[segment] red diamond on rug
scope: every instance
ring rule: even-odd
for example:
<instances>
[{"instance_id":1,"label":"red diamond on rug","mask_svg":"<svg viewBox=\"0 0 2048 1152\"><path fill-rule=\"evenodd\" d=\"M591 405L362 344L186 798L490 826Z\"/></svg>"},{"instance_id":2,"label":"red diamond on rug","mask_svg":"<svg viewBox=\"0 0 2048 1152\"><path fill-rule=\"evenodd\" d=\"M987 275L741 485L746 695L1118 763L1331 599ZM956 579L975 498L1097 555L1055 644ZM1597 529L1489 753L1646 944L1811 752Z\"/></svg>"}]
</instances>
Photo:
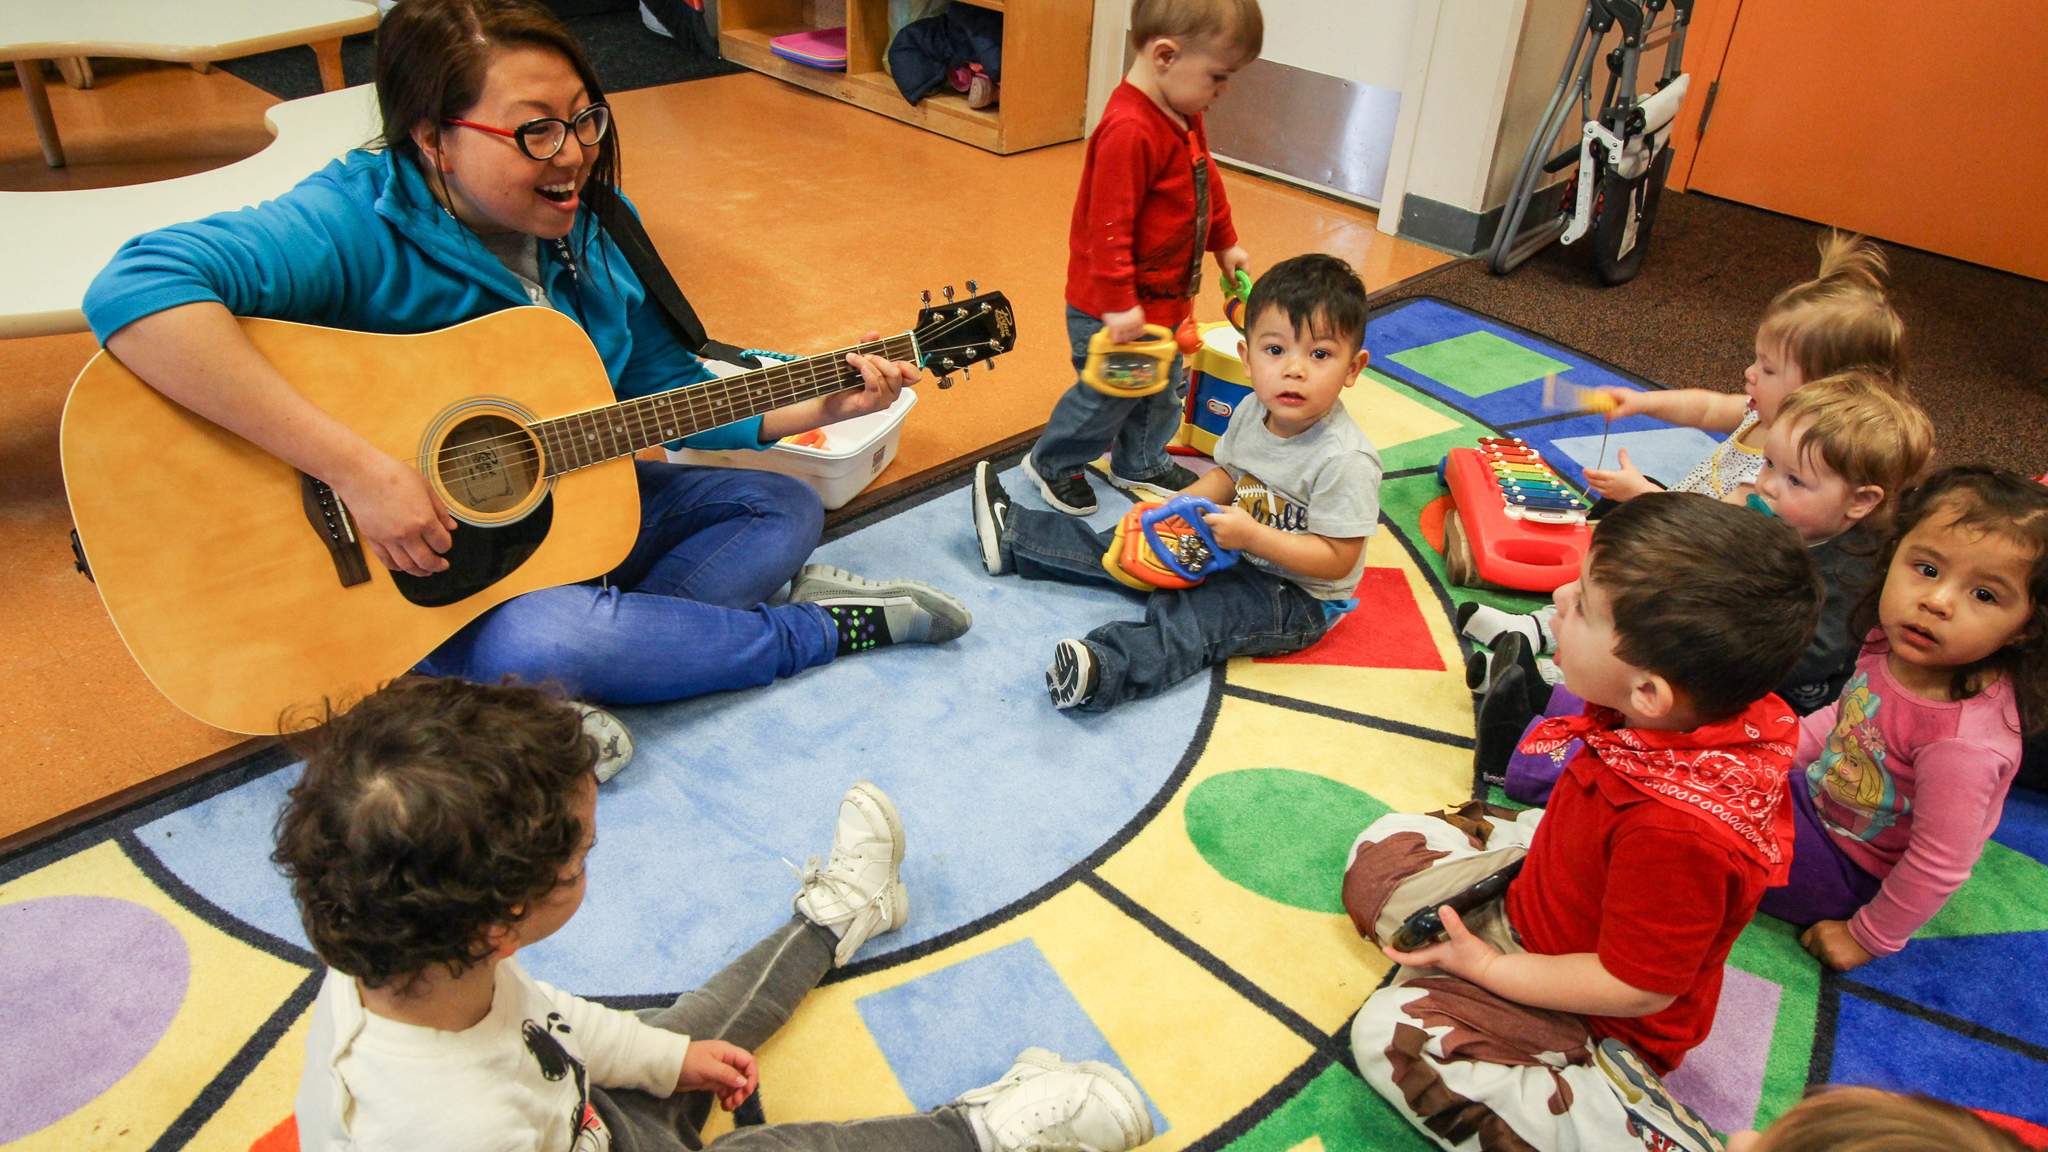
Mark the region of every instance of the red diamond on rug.
<instances>
[{"instance_id":1,"label":"red diamond on rug","mask_svg":"<svg viewBox=\"0 0 2048 1152\"><path fill-rule=\"evenodd\" d=\"M1318 642L1305 650L1285 656L1258 659L1259 663L1280 663L1441 671L1445 666L1430 631L1420 612L1404 574L1396 568L1367 567L1355 593L1361 604Z\"/></svg>"}]
</instances>

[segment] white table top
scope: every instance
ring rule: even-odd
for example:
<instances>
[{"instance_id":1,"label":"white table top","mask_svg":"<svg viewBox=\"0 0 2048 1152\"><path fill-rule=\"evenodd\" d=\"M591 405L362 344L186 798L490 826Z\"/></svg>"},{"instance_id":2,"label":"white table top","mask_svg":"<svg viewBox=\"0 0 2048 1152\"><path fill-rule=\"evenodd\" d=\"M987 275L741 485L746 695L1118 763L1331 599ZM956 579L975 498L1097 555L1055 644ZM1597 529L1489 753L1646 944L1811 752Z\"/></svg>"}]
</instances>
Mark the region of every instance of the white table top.
<instances>
[{"instance_id":1,"label":"white table top","mask_svg":"<svg viewBox=\"0 0 2048 1152\"><path fill-rule=\"evenodd\" d=\"M366 0L0 0L0 61L81 56L110 56L172 61L207 61L231 58L375 29L379 18L375 4Z\"/></svg>"},{"instance_id":2,"label":"white table top","mask_svg":"<svg viewBox=\"0 0 2048 1152\"><path fill-rule=\"evenodd\" d=\"M374 139L382 129L373 85L366 84L278 104L265 113L266 123L275 136L269 146L252 156L220 168L168 180L111 188L48 192L0 192L0 220L6 220L13 266L11 274L0 278L0 338L87 330L81 307L86 288L123 242L142 232L274 198L333 159Z\"/></svg>"}]
</instances>

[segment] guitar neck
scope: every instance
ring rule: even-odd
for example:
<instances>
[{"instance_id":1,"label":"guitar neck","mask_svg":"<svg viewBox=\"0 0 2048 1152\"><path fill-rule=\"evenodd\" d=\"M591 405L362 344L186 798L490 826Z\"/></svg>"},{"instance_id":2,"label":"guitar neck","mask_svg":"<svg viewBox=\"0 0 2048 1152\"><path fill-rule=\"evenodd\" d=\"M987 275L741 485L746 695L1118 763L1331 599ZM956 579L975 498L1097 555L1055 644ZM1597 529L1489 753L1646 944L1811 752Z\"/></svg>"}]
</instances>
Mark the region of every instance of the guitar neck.
<instances>
[{"instance_id":1,"label":"guitar neck","mask_svg":"<svg viewBox=\"0 0 2048 1152\"><path fill-rule=\"evenodd\" d=\"M890 359L916 361L918 352L915 338L909 332L802 360L785 362L567 416L537 422L531 427L547 450L547 475L557 475L641 451L645 448L810 399L861 386L862 376L845 361L848 353L877 354Z\"/></svg>"}]
</instances>

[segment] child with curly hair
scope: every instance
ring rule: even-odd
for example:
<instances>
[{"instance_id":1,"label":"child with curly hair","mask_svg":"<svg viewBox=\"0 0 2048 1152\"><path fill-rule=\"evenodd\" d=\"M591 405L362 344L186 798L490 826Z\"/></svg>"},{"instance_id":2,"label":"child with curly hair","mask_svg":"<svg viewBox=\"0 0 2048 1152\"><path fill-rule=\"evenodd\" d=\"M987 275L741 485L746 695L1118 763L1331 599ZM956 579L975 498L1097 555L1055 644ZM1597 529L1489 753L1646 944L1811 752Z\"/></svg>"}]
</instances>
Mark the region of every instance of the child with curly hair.
<instances>
[{"instance_id":1,"label":"child with curly hair","mask_svg":"<svg viewBox=\"0 0 2048 1152\"><path fill-rule=\"evenodd\" d=\"M309 941L328 967L313 1008L295 1114L302 1149L589 1152L698 1149L713 1100L731 1111L752 1095L760 1078L752 1050L787 1022L807 992L871 938L906 922L903 827L891 800L874 784L858 783L842 798L830 859L805 870L790 918L697 990L638 1016L584 1000L527 975L515 953L560 931L582 904L596 831L595 747L573 707L536 688L414 678L387 685L320 729L278 824L275 857L290 879ZM1134 1148L1152 1136L1150 1112L1133 1084L1114 1068L1027 1048L1003 1078L928 1113L836 1124L812 1123L743 1128L714 1141L716 1149L845 1152L1008 1152Z\"/></svg>"}]
</instances>

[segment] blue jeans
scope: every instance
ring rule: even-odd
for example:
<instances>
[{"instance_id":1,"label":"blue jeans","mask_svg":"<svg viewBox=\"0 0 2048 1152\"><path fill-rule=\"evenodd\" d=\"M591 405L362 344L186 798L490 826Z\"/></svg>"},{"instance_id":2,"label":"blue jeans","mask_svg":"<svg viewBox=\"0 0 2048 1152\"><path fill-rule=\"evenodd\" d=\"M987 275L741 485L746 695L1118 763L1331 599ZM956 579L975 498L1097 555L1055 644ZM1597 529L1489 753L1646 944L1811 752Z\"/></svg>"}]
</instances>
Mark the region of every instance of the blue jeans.
<instances>
[{"instance_id":1,"label":"blue jeans","mask_svg":"<svg viewBox=\"0 0 2048 1152\"><path fill-rule=\"evenodd\" d=\"M1331 623L1322 601L1291 581L1243 561L1186 590L1156 590L1147 596L1143 622L1117 621L1094 629L1084 640L1095 659L1099 685L1081 710L1104 711L1123 701L1153 696L1210 666L1239 655L1268 656L1297 652L1320 639ZM1127 587L1111 579L1100 563L1114 535L1095 531L1079 518L1011 505L1005 532L1017 572L1025 578Z\"/></svg>"},{"instance_id":2,"label":"blue jeans","mask_svg":"<svg viewBox=\"0 0 2048 1152\"><path fill-rule=\"evenodd\" d=\"M788 581L819 541L824 513L815 492L793 478L768 472L634 461L643 515L638 539L625 561L601 581L561 586L517 596L473 621L419 664L418 672L490 683L509 675L528 681L555 681L580 698L607 703L651 703L764 684L831 661L837 652L837 631L823 610L809 603L769 607L762 603Z\"/></svg>"},{"instance_id":3,"label":"blue jeans","mask_svg":"<svg viewBox=\"0 0 2048 1152\"><path fill-rule=\"evenodd\" d=\"M1164 450L1181 425L1186 386L1185 368L1177 354L1170 367L1172 386L1148 396L1127 398L1108 396L1078 381L1060 398L1031 454L1035 469L1045 478L1074 473L1109 449L1112 469L1118 475L1133 480L1154 477L1174 463ZM1066 311L1073 366L1078 373L1086 363L1090 338L1105 326L1101 320L1069 305Z\"/></svg>"}]
</instances>

